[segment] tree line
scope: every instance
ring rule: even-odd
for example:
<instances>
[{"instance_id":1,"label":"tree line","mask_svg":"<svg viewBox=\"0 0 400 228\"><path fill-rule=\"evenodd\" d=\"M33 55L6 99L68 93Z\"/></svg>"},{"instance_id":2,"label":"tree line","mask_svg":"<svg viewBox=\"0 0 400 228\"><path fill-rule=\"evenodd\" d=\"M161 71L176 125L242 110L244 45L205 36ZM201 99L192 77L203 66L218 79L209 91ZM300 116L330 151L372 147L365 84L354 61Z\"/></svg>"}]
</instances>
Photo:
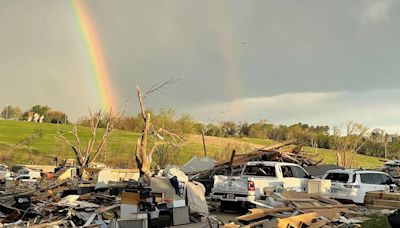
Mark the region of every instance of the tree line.
<instances>
[{"instance_id":1,"label":"tree line","mask_svg":"<svg viewBox=\"0 0 400 228\"><path fill-rule=\"evenodd\" d=\"M36 112L39 116L43 116L43 122L50 123L69 123L67 114L61 111L53 109L50 107L46 105L36 105L23 112L21 108L17 106L6 105L3 109L0 114L1 119L12 120L22 120L20 121L28 120L28 116L33 116Z\"/></svg>"},{"instance_id":2,"label":"tree line","mask_svg":"<svg viewBox=\"0 0 400 228\"><path fill-rule=\"evenodd\" d=\"M246 122L220 121L217 123L206 123L197 121L191 116L187 114L177 115L173 109L161 109L157 111L153 110L146 111L151 113L153 125L159 128L165 129L177 135L194 134L198 134L204 132L204 135L222 137L242 137L268 139L279 141L291 139L296 139L298 144L318 148L341 150L338 145L338 139L345 140L354 140L355 136L359 136L359 142L357 142L357 153L379 157L396 158L400 155L400 135L396 134L390 134L381 129L368 129L361 124L347 123L342 126L331 127L324 125L311 125L303 123L299 123L290 125L277 125L270 123L265 119L252 123ZM2 111L0 115L2 119L11 119L22 120L31 112L37 113L45 116L44 121L50 123L68 123L67 114L61 111L54 110L47 106L36 105L24 112L18 107L6 106ZM132 116L126 116L122 117L115 127L117 129L136 132L141 132L143 128L142 113ZM91 121L90 117L82 117L77 121L77 125L90 126ZM106 124L107 116L99 122L99 128L104 128ZM350 129L358 128L357 134Z\"/></svg>"},{"instance_id":3,"label":"tree line","mask_svg":"<svg viewBox=\"0 0 400 228\"><path fill-rule=\"evenodd\" d=\"M205 123L197 121L194 118L187 114L176 115L175 111L171 109L162 109L157 112L150 109L153 125L162 128L179 135L190 134L199 134L203 132L206 135L220 137L242 137L268 139L279 141L292 139L296 139L298 144L318 148L341 150L346 150L339 145L353 145L356 147L350 150L356 150L357 153L379 157L394 158L400 156L400 135L396 134L390 134L381 129L369 129L364 125L350 122L337 126L331 128L325 125L316 125L316 126L300 123L289 125L276 125L263 120L254 123L242 122L237 123L230 121L221 121L218 123ZM121 130L140 132L143 128L143 123L141 113L135 116L123 117L115 127ZM90 126L90 118L85 117L78 120L78 124L86 126ZM103 127L100 123L100 127ZM337 142L345 141L341 143Z\"/></svg>"}]
</instances>

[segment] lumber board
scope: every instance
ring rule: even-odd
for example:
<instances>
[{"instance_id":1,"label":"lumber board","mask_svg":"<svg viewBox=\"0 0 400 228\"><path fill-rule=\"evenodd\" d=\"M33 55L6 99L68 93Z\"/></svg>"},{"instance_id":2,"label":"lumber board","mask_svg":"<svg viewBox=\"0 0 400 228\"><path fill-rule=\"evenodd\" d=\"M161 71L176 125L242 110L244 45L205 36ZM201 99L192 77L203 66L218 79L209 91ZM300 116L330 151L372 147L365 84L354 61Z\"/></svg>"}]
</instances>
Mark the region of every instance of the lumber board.
<instances>
[{"instance_id":1,"label":"lumber board","mask_svg":"<svg viewBox=\"0 0 400 228\"><path fill-rule=\"evenodd\" d=\"M387 206L392 207L400 208L400 201L388 200L379 199L375 199L374 201L373 199L373 205L383 206Z\"/></svg>"},{"instance_id":2,"label":"lumber board","mask_svg":"<svg viewBox=\"0 0 400 228\"><path fill-rule=\"evenodd\" d=\"M295 198L291 199L283 198L279 198L275 199L276 201L281 202L308 202L312 203L314 202L318 202L318 200L314 199L305 199Z\"/></svg>"},{"instance_id":3,"label":"lumber board","mask_svg":"<svg viewBox=\"0 0 400 228\"><path fill-rule=\"evenodd\" d=\"M60 220L56 221L47 223L44 223L36 225L30 226L32 228L44 228L54 226L62 225L68 222L66 221L68 220Z\"/></svg>"},{"instance_id":4,"label":"lumber board","mask_svg":"<svg viewBox=\"0 0 400 228\"><path fill-rule=\"evenodd\" d=\"M332 220L334 221L338 220L342 213L347 212L349 211L345 208L332 208L330 209L317 209L303 210L306 212L316 212L318 215L323 216L328 219L332 221Z\"/></svg>"},{"instance_id":5,"label":"lumber board","mask_svg":"<svg viewBox=\"0 0 400 228\"><path fill-rule=\"evenodd\" d=\"M247 221L247 222L260 218L276 213L285 212L289 212L294 210L293 208L289 207L283 207L281 208L262 208L250 209L250 214L243 215L236 218L237 220L242 221Z\"/></svg>"},{"instance_id":6,"label":"lumber board","mask_svg":"<svg viewBox=\"0 0 400 228\"><path fill-rule=\"evenodd\" d=\"M366 197L370 197L382 199L390 198L391 199L396 199L400 200L400 193L392 193L376 192L367 192L366 195Z\"/></svg>"},{"instance_id":7,"label":"lumber board","mask_svg":"<svg viewBox=\"0 0 400 228\"><path fill-rule=\"evenodd\" d=\"M243 226L242 228L250 228L255 227L261 225L267 224L268 225L274 225L274 228L277 224L277 220L276 219L274 220L266 219L264 220L258 221L250 224L248 225Z\"/></svg>"},{"instance_id":8,"label":"lumber board","mask_svg":"<svg viewBox=\"0 0 400 228\"><path fill-rule=\"evenodd\" d=\"M264 146L266 147L259 148L251 152L246 154L247 155L242 155L239 157L244 157L253 156L251 155L259 156L260 154L260 152L267 151L265 152L280 148L281 147L286 146L295 142L297 141L295 140L289 140L269 146ZM216 167L229 164L230 160L226 160L224 161L219 162L215 165ZM235 161L234 162L235 164Z\"/></svg>"},{"instance_id":9,"label":"lumber board","mask_svg":"<svg viewBox=\"0 0 400 228\"><path fill-rule=\"evenodd\" d=\"M310 225L314 219L318 217L318 214L314 212L311 213L303 214L286 218L284 219L278 219L278 228L297 227L302 227L303 224Z\"/></svg>"},{"instance_id":10,"label":"lumber board","mask_svg":"<svg viewBox=\"0 0 400 228\"><path fill-rule=\"evenodd\" d=\"M307 206L299 207L300 210L304 210L319 209L323 209L340 208L353 208L357 206L354 204L343 204L341 205L332 205L316 206Z\"/></svg>"},{"instance_id":11,"label":"lumber board","mask_svg":"<svg viewBox=\"0 0 400 228\"><path fill-rule=\"evenodd\" d=\"M290 212L296 210L296 209L297 208L289 207L279 207L277 208L263 208L249 209L250 213L248 214L237 217L236 219L240 221L247 221L247 222L264 217L270 215L277 213L284 212ZM356 206L357 205L352 204L348 204L346 205L335 205L315 206L299 206L297 209L302 210L309 210L311 211L321 209L327 209L348 208L352 208Z\"/></svg>"},{"instance_id":12,"label":"lumber board","mask_svg":"<svg viewBox=\"0 0 400 228\"><path fill-rule=\"evenodd\" d=\"M318 228L322 227L326 225L326 221L320 220L319 221L312 223L311 223L309 227L312 228Z\"/></svg>"},{"instance_id":13,"label":"lumber board","mask_svg":"<svg viewBox=\"0 0 400 228\"><path fill-rule=\"evenodd\" d=\"M334 205L341 205L339 204L341 203L336 200L327 198L320 195L314 195L309 198L315 199L321 202Z\"/></svg>"},{"instance_id":14,"label":"lumber board","mask_svg":"<svg viewBox=\"0 0 400 228\"><path fill-rule=\"evenodd\" d=\"M367 208L370 209L379 209L377 210L386 209L393 210L398 209L398 207L382 206L369 204L368 206L367 204Z\"/></svg>"}]
</instances>

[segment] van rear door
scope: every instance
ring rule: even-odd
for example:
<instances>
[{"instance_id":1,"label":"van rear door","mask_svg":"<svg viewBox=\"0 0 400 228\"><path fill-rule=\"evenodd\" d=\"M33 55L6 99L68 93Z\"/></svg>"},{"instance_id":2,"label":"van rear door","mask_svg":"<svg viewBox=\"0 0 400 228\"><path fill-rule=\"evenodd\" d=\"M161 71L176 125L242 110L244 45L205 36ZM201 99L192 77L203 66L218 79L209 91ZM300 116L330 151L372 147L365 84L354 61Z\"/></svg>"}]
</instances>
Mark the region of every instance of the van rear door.
<instances>
[{"instance_id":1,"label":"van rear door","mask_svg":"<svg viewBox=\"0 0 400 228\"><path fill-rule=\"evenodd\" d=\"M348 195L351 193L351 189L346 185L349 183L354 183L355 181L355 174L344 172L328 172L323 179L326 179L331 180L331 193L334 194L341 194Z\"/></svg>"}]
</instances>

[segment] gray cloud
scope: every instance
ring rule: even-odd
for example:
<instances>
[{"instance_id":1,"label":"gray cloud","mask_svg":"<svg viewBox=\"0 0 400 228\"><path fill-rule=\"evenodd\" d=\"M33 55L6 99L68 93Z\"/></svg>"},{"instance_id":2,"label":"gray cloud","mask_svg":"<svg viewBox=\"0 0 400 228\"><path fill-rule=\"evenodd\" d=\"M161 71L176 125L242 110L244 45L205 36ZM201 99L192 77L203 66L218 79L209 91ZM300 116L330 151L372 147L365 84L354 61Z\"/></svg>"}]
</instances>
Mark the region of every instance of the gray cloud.
<instances>
[{"instance_id":1,"label":"gray cloud","mask_svg":"<svg viewBox=\"0 0 400 228\"><path fill-rule=\"evenodd\" d=\"M121 106L128 96L132 96L136 85L146 88L172 77L183 78L180 82L166 89L164 94L155 94L147 100L149 106L156 108L169 107L204 118L214 112L198 115L197 110L200 105L219 104L292 94L333 94L345 92L355 96L373 91L398 91L400 84L398 61L400 57L400 4L396 1L349 1L343 0L324 2L316 0L299 2L269 1L187 1L183 0L165 1L127 1L86 0L85 2L97 29L112 77L112 82ZM0 1L0 78L0 105L17 104L25 108L38 103L42 103L68 111L75 119L87 113L87 107L98 108L100 101L95 83L88 71L87 58L71 7L65 0L17 1ZM260 116L256 111L246 113L240 110L233 110L243 119L253 119ZM278 116L292 116L283 118L288 121L296 121L297 115L283 108ZM132 100L128 107L130 113L138 112L136 103ZM365 100L363 105L372 109L379 104ZM326 121L343 119L340 113ZM380 92L375 99L387 99ZM310 109L316 115L321 115L319 110ZM334 100L332 105L345 101ZM307 103L304 107L313 106Z\"/></svg>"},{"instance_id":2,"label":"gray cloud","mask_svg":"<svg viewBox=\"0 0 400 228\"><path fill-rule=\"evenodd\" d=\"M277 124L293 124L301 122L317 125L325 125L334 126L349 121L353 121L365 124L371 128L382 128L390 132L398 132L400 128L400 108L397 101L400 94L400 90L374 90L365 92L316 92L290 93L267 97L260 97L240 99L228 102L216 102L206 105L193 106L191 108L199 119L207 121L211 119L215 121L227 120L236 121L257 121L261 119L266 119L270 122Z\"/></svg>"}]
</instances>

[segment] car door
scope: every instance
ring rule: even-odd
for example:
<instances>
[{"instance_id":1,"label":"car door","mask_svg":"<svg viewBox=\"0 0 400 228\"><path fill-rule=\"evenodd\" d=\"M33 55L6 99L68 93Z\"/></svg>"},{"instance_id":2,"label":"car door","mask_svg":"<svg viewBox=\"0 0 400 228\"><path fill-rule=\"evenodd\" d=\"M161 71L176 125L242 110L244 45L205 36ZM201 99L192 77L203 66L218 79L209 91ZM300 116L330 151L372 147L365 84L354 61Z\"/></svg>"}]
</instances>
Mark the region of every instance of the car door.
<instances>
[{"instance_id":1,"label":"car door","mask_svg":"<svg viewBox=\"0 0 400 228\"><path fill-rule=\"evenodd\" d=\"M291 189L297 191L304 191L306 190L309 174L302 168L298 166L286 165L282 165L281 168L284 184L284 188Z\"/></svg>"},{"instance_id":2,"label":"car door","mask_svg":"<svg viewBox=\"0 0 400 228\"><path fill-rule=\"evenodd\" d=\"M361 183L363 184L361 189L365 191L363 192L378 191L385 190L385 188L387 188L386 184L386 180L385 175L378 173L361 173L360 175Z\"/></svg>"}]
</instances>

